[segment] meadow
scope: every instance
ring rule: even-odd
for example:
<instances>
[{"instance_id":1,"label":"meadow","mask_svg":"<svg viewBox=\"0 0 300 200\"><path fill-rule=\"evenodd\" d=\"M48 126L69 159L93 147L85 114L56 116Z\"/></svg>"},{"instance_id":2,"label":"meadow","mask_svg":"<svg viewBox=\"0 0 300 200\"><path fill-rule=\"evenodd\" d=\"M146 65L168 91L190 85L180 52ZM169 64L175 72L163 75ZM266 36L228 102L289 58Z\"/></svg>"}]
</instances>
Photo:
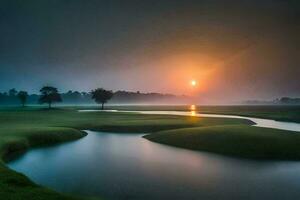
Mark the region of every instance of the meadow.
<instances>
[{"instance_id":1,"label":"meadow","mask_svg":"<svg viewBox=\"0 0 300 200\"><path fill-rule=\"evenodd\" d=\"M207 106L196 106L196 111L205 114L218 114L237 115L251 117L271 119L279 121L296 122L300 123L300 106L293 106L271 105L244 105L222 106L223 105L217 106L211 106L205 105ZM191 108L188 106L178 106L176 105L172 106L168 105L160 106L152 106L154 105L148 106L137 106L131 105L133 106L111 106L107 109L133 110L165 110L182 111L186 111Z\"/></svg>"},{"instance_id":2,"label":"meadow","mask_svg":"<svg viewBox=\"0 0 300 200\"><path fill-rule=\"evenodd\" d=\"M241 119L209 118L201 118L189 116L149 115L144 115L136 113L98 112L78 112L77 109L84 109L84 107L63 107L49 110L38 107L16 108L0 108L0 151L2 159L0 165L0 196L6 199L77 199L77 197L61 194L46 188L39 186L32 182L25 176L11 170L5 166L4 160L14 153L23 152L30 148L48 145L75 140L83 137L87 134L81 130L97 130L110 132L129 133L150 133L144 137L155 142L166 144L179 147L197 150L206 151L247 158L262 159L294 159L298 160L300 157L300 136L294 132L263 128L252 127L250 121ZM256 107L251 108L243 108L242 111L235 107L230 108L216 107L201 107L201 112L211 113L236 114L239 112L245 115L250 115L275 119L280 114L285 117L284 120L297 121L298 119L299 108L264 108L262 112L259 112ZM160 110L158 109L166 110L170 109L177 110L183 110L188 108L180 105L179 107L110 107L111 109L136 110Z\"/></svg>"}]
</instances>

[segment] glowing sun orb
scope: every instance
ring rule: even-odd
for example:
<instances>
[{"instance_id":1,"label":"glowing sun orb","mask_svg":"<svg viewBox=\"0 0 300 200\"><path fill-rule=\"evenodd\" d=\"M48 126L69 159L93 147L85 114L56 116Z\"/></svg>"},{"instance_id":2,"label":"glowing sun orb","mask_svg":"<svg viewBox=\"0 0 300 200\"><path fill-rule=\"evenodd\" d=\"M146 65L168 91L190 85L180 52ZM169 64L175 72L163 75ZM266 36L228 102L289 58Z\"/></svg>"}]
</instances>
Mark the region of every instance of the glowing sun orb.
<instances>
[{"instance_id":1,"label":"glowing sun orb","mask_svg":"<svg viewBox=\"0 0 300 200\"><path fill-rule=\"evenodd\" d=\"M197 84L196 80L193 80L190 82L191 86L196 86Z\"/></svg>"}]
</instances>

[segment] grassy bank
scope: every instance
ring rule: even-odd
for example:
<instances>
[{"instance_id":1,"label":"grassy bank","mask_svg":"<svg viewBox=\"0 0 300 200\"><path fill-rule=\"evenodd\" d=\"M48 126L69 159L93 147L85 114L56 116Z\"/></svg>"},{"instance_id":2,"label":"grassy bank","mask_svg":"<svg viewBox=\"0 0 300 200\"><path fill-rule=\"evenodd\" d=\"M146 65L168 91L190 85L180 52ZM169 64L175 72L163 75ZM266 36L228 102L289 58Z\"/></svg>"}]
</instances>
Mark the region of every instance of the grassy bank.
<instances>
[{"instance_id":1,"label":"grassy bank","mask_svg":"<svg viewBox=\"0 0 300 200\"><path fill-rule=\"evenodd\" d=\"M24 151L31 147L47 145L74 140L84 136L85 133L74 129L68 128L44 127L45 128L38 127L20 126L16 126L12 128L4 127L0 128L0 149L1 157L4 158L8 156L8 155L17 151ZM80 198L78 198L67 195L61 194L46 188L37 185L33 183L25 176L21 174L11 170L6 167L2 160L0 163L0 197L7 200L29 199L38 200L42 199L75 200Z\"/></svg>"},{"instance_id":2,"label":"grassy bank","mask_svg":"<svg viewBox=\"0 0 300 200\"><path fill-rule=\"evenodd\" d=\"M203 107L199 107L199 111L202 113L213 114L219 114L236 115L252 117L271 119L279 121L294 122L300 123L300 106L205 106Z\"/></svg>"},{"instance_id":3,"label":"grassy bank","mask_svg":"<svg viewBox=\"0 0 300 200\"><path fill-rule=\"evenodd\" d=\"M294 105L287 106L277 105L247 106L243 105L229 106L208 106L198 105L196 107L196 111L201 113L208 114L217 114L238 115L242 116L262 118L271 119L279 121L294 122L300 123L300 106ZM127 106L119 105L120 106L113 105L115 106L110 105L105 107L108 109L127 110L131 111L134 110L138 111L147 110L154 111L152 110L157 110L157 111L161 110L168 111L166 110L177 111L190 111L190 105L150 105L152 106L146 105L125 105ZM61 108L70 110L75 109L99 109L99 106L62 106ZM0 111L8 110L11 111L15 111L19 110L19 107L0 107ZM44 107L38 106L30 107L24 109L27 110L39 110Z\"/></svg>"},{"instance_id":4,"label":"grassy bank","mask_svg":"<svg viewBox=\"0 0 300 200\"><path fill-rule=\"evenodd\" d=\"M197 112L208 114L219 114L236 115L252 117L263 118L271 119L279 121L296 122L300 123L300 106L283 106L277 105L279 106L197 106ZM112 106L111 109L132 110L167 110L186 111L190 109L190 106Z\"/></svg>"},{"instance_id":5,"label":"grassy bank","mask_svg":"<svg viewBox=\"0 0 300 200\"><path fill-rule=\"evenodd\" d=\"M246 158L259 159L269 159L292 160L300 160L300 134L295 132L279 130L243 125L223 125L221 126L197 127L163 131L144 136L147 139L156 142L183 148L195 150L205 151L222 154Z\"/></svg>"},{"instance_id":6,"label":"grassy bank","mask_svg":"<svg viewBox=\"0 0 300 200\"><path fill-rule=\"evenodd\" d=\"M47 110L36 107L29 107L24 109L16 108L8 108L0 109L0 152L1 158L16 151L24 151L32 147L46 145L74 140L85 136L85 132L80 131L85 129L113 132L126 133L130 132L141 133L154 133L145 137L153 141L180 147L198 150L202 150L245 157L262 158L299 159L300 155L298 148L300 143L300 138L292 132L253 127L249 126L251 122L241 119L211 118L200 118L189 116L145 115L134 113L98 112L88 112L80 113L72 107L59 109ZM27 178L23 175L8 169L1 159L0 164L0 197L4 199L30 199L34 200L61 199L76 199L75 197L67 196L34 184Z\"/></svg>"},{"instance_id":7,"label":"grassy bank","mask_svg":"<svg viewBox=\"0 0 300 200\"><path fill-rule=\"evenodd\" d=\"M74 140L85 136L85 133L80 131L85 129L118 132L130 132L145 133L189 127L199 127L226 124L249 124L249 121L244 120L203 118L157 115L143 115L131 113L116 113L102 112L80 113L71 108L66 109L46 110L38 108L27 108L23 109L15 108L5 108L0 111L0 154L2 158L9 154L18 151L24 151L29 148L39 146ZM30 199L34 200L47 199L76 199L76 198L60 194L56 192L37 185L33 183L23 175L8 169L2 161L0 163L0 197L4 199Z\"/></svg>"}]
</instances>

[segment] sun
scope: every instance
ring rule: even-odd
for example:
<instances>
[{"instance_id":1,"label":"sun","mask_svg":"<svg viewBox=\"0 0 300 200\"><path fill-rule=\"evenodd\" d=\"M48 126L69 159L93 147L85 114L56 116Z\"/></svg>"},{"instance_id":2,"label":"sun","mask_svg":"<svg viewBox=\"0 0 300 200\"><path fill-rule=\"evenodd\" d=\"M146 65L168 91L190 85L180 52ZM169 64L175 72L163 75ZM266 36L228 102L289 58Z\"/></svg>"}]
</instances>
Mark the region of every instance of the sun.
<instances>
[{"instance_id":1,"label":"sun","mask_svg":"<svg viewBox=\"0 0 300 200\"><path fill-rule=\"evenodd\" d=\"M196 80L191 80L190 84L192 85L190 86L196 86L197 84Z\"/></svg>"}]
</instances>

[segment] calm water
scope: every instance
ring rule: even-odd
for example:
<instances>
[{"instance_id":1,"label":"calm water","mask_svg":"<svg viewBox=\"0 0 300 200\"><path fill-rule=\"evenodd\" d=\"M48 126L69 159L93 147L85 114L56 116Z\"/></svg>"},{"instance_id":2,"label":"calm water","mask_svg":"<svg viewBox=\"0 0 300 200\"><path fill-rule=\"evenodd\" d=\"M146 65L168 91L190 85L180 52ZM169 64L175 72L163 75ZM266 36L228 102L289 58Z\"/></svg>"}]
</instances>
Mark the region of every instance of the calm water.
<instances>
[{"instance_id":1,"label":"calm water","mask_svg":"<svg viewBox=\"0 0 300 200\"><path fill-rule=\"evenodd\" d=\"M234 115L211 114L206 114L198 113L195 111L146 111L139 111L139 113L144 114L160 114L171 115L190 116L204 117L221 118L228 118L245 119L249 120L255 123L255 126L261 127L278 129L285 130L296 131L300 132L300 123L286 122L277 121L269 119L264 119L251 117L247 117Z\"/></svg>"},{"instance_id":2,"label":"calm water","mask_svg":"<svg viewBox=\"0 0 300 200\"><path fill-rule=\"evenodd\" d=\"M169 115L190 116L202 117L223 118L228 118L245 119L249 120L255 123L254 127L255 126L267 128L271 128L284 130L295 131L300 132L300 123L286 122L277 121L269 119L264 119L251 117L247 117L235 115L231 115L213 114L205 114L199 113L196 111L128 111L108 110L79 110L79 112L133 112L143 114L154 114Z\"/></svg>"},{"instance_id":3,"label":"calm water","mask_svg":"<svg viewBox=\"0 0 300 200\"><path fill-rule=\"evenodd\" d=\"M300 199L300 162L274 162L256 161L236 159L218 155L175 148L150 142L135 134L113 134L88 131L89 135L77 141L56 146L31 150L16 160L8 163L9 167L27 175L35 182L59 191L82 195L105 197L109 199L197 199L205 200L226 199L230 200L235 199L249 200L268 199Z\"/></svg>"}]
</instances>

